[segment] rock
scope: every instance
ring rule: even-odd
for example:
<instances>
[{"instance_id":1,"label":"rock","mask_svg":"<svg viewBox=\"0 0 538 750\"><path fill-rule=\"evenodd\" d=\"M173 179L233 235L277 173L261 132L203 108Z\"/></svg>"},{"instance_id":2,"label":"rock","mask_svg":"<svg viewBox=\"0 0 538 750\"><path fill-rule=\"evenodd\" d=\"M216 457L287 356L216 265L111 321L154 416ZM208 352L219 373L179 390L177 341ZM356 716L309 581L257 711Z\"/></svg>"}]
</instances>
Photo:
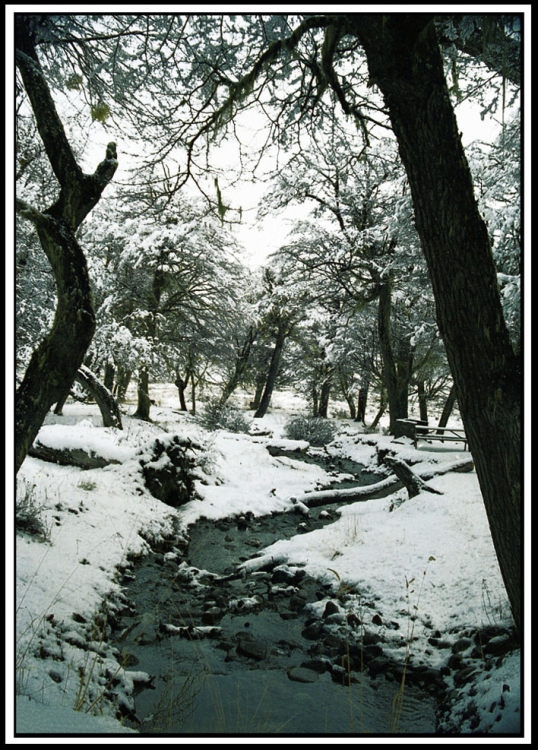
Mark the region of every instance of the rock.
<instances>
[{"instance_id":1,"label":"rock","mask_svg":"<svg viewBox=\"0 0 538 750\"><path fill-rule=\"evenodd\" d=\"M322 674L330 670L332 664L327 660L320 658L317 659L312 659L302 662L300 666L311 671L317 672L318 674Z\"/></svg>"},{"instance_id":2,"label":"rock","mask_svg":"<svg viewBox=\"0 0 538 750\"><path fill-rule=\"evenodd\" d=\"M329 616L340 612L340 607L334 600L330 600L326 603L323 614L323 619L327 619Z\"/></svg>"},{"instance_id":3,"label":"rock","mask_svg":"<svg viewBox=\"0 0 538 750\"><path fill-rule=\"evenodd\" d=\"M477 674L478 670L475 665L470 665L460 670L454 674L454 684L459 687L466 684L470 683L473 675Z\"/></svg>"},{"instance_id":4,"label":"rock","mask_svg":"<svg viewBox=\"0 0 538 750\"><path fill-rule=\"evenodd\" d=\"M205 625L213 625L217 623L223 617L223 613L219 608L214 607L202 613L201 621Z\"/></svg>"},{"instance_id":5,"label":"rock","mask_svg":"<svg viewBox=\"0 0 538 750\"><path fill-rule=\"evenodd\" d=\"M241 633L238 636L237 652L242 655L259 660L265 659L267 655L267 649L266 645L256 640L249 634L248 635Z\"/></svg>"},{"instance_id":6,"label":"rock","mask_svg":"<svg viewBox=\"0 0 538 750\"><path fill-rule=\"evenodd\" d=\"M383 623L382 619L380 615L376 613L372 618L372 623L378 625L382 625Z\"/></svg>"},{"instance_id":7,"label":"rock","mask_svg":"<svg viewBox=\"0 0 538 750\"><path fill-rule=\"evenodd\" d=\"M361 638L362 643L366 646L376 644L382 641L381 636L375 633L369 631L365 631Z\"/></svg>"},{"instance_id":8,"label":"rock","mask_svg":"<svg viewBox=\"0 0 538 750\"><path fill-rule=\"evenodd\" d=\"M303 683L312 683L318 680L319 676L318 672L308 668L302 667L292 667L287 673L290 680L291 680Z\"/></svg>"},{"instance_id":9,"label":"rock","mask_svg":"<svg viewBox=\"0 0 538 750\"><path fill-rule=\"evenodd\" d=\"M302 636L307 639L312 640L316 640L320 637L322 629L322 624L318 621L317 621L305 627L302 632Z\"/></svg>"},{"instance_id":10,"label":"rock","mask_svg":"<svg viewBox=\"0 0 538 750\"><path fill-rule=\"evenodd\" d=\"M452 653L455 654L465 651L473 645L471 640L467 638L462 638L455 641L452 645Z\"/></svg>"}]
</instances>

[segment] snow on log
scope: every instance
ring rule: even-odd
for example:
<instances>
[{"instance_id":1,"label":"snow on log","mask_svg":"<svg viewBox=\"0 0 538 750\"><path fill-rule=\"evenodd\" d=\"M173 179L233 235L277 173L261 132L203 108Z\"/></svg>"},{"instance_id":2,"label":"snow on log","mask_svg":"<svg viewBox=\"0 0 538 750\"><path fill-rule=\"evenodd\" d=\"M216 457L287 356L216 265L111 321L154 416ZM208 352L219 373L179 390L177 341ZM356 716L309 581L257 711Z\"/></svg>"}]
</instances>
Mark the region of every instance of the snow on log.
<instances>
[{"instance_id":1,"label":"snow on log","mask_svg":"<svg viewBox=\"0 0 538 750\"><path fill-rule=\"evenodd\" d=\"M427 491L436 494L444 494L439 491L428 486L420 476L414 473L408 465L401 459L387 455L383 460L384 464L390 468L407 489L409 494L409 498L416 496L422 491Z\"/></svg>"},{"instance_id":2,"label":"snow on log","mask_svg":"<svg viewBox=\"0 0 538 750\"><path fill-rule=\"evenodd\" d=\"M119 464L120 462L114 459L107 459L98 455L93 451L87 451L81 448L53 448L36 441L30 449L28 453L29 456L61 465L66 465L75 466L84 470L102 468L111 464Z\"/></svg>"},{"instance_id":3,"label":"snow on log","mask_svg":"<svg viewBox=\"0 0 538 750\"><path fill-rule=\"evenodd\" d=\"M390 476L372 485L341 489L325 490L307 493L294 500L305 504L308 508L312 508L344 501L347 502L384 497L391 492L398 488L400 484L399 479L395 476Z\"/></svg>"}]
</instances>

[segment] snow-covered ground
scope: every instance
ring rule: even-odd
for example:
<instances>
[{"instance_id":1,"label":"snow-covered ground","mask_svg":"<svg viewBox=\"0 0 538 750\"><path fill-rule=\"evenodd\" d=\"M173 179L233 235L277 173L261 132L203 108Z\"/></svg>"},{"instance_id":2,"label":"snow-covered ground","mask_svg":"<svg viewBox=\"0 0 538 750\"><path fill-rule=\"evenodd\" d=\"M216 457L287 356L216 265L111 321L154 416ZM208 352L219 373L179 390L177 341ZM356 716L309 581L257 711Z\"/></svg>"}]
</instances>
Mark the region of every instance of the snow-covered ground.
<instances>
[{"instance_id":1,"label":"snow-covered ground","mask_svg":"<svg viewBox=\"0 0 538 750\"><path fill-rule=\"evenodd\" d=\"M151 543L171 534L188 534L188 526L201 516L216 519L251 512L257 515L289 509L296 498L319 487L328 478L320 467L269 455L267 441L282 439L285 421L305 405L288 394L276 394L271 412L262 420L255 420L259 432L270 431L273 437L204 431L190 416L177 412L175 390L162 387L153 390L157 405L152 408L152 425L125 416L123 431L102 427L97 406L68 402L62 418L50 415L40 434L46 445L83 447L118 462L104 468L85 471L27 458L17 480L17 501L26 496L38 506L44 536L16 533L14 590L10 599L8 574L8 607L15 602L15 631L7 636L8 665L6 695L12 694L15 673L16 732L58 735L73 733L131 734L130 743L137 735L117 721L107 696L111 681L124 704L131 704L133 685L147 676L121 667L118 658L102 640L98 616L105 602L114 602L121 589L119 570L126 561L149 551ZM342 582L375 595L384 616L404 629L410 626L409 610L419 614L414 625L414 648L435 667L439 666L440 650L426 648L432 629L445 633L477 629L488 625L511 626L510 614L475 473L450 473L428 481L442 495L424 492L409 500L405 490L383 499L344 505L334 523L274 544L262 553L305 568L309 574L338 585ZM203 445L200 477L196 486L200 497L175 510L154 499L144 486L138 459L157 436L167 433L187 436ZM522 707L520 652L516 650L493 669L473 678L472 693L480 721L479 732L518 733ZM418 452L406 438L396 442L381 432L367 436L350 420L341 420L339 434L328 450L373 467L377 447L388 447L415 462L414 471L442 466L470 455L451 446L419 444ZM12 708L8 697L8 744L43 741L14 737ZM464 712L470 694L463 692L454 705L453 717ZM504 743L527 743L528 729L521 738L496 737ZM471 731L462 717L461 732ZM263 556L249 563L254 568ZM12 563L8 548L8 571ZM430 628L418 626L427 620Z\"/></svg>"}]
</instances>

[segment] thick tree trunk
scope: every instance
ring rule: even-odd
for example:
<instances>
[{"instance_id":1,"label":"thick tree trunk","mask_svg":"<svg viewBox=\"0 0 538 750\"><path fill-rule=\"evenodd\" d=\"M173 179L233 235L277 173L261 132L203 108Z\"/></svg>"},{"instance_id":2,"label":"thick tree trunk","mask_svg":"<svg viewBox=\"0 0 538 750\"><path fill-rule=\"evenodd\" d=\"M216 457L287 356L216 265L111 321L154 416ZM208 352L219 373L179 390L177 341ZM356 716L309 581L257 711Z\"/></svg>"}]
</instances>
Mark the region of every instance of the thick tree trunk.
<instances>
[{"instance_id":1,"label":"thick tree trunk","mask_svg":"<svg viewBox=\"0 0 538 750\"><path fill-rule=\"evenodd\" d=\"M17 392L15 427L15 450L16 472L19 469L51 406L64 398L91 342L95 328L95 318L91 302L91 293L85 258L69 227L50 216L43 215L44 222L38 231L40 240L54 266L57 288L57 306L52 328L33 354L22 382Z\"/></svg>"},{"instance_id":2,"label":"thick tree trunk","mask_svg":"<svg viewBox=\"0 0 538 750\"><path fill-rule=\"evenodd\" d=\"M137 409L133 416L136 418L147 421L151 421L150 416L151 401L149 395L149 374L146 368L142 368L139 374L137 393L138 398Z\"/></svg>"},{"instance_id":3,"label":"thick tree trunk","mask_svg":"<svg viewBox=\"0 0 538 750\"><path fill-rule=\"evenodd\" d=\"M103 468L111 464L118 464L119 462L113 459L107 459L98 455L93 451L87 451L80 448L62 448L52 447L44 445L37 440L29 449L28 455L45 461L67 466L75 466L84 470Z\"/></svg>"},{"instance_id":4,"label":"thick tree trunk","mask_svg":"<svg viewBox=\"0 0 538 750\"><path fill-rule=\"evenodd\" d=\"M441 428L446 427L447 424L457 399L456 395L456 391L454 383L451 388L445 403L439 422L438 427Z\"/></svg>"},{"instance_id":5,"label":"thick tree trunk","mask_svg":"<svg viewBox=\"0 0 538 750\"><path fill-rule=\"evenodd\" d=\"M85 256L75 237L75 232L87 215L98 202L104 189L112 178L117 167L115 143L108 144L105 160L100 163L92 176L84 174L75 160L37 57L30 16L20 14L15 17L16 62L36 120L37 127L50 163L60 186L59 199L44 212L40 212L19 199L16 204L19 213L34 224L41 244L54 272L57 294L57 305L52 328L33 354L16 397L15 430L15 470L18 471L43 422L50 407L64 397L71 385L92 339L95 328L95 318Z\"/></svg>"},{"instance_id":6,"label":"thick tree trunk","mask_svg":"<svg viewBox=\"0 0 538 750\"><path fill-rule=\"evenodd\" d=\"M281 325L278 328L275 344L263 393L258 407L253 418L262 418L266 413L270 403L271 398L279 371L281 358L287 336L289 335L288 327Z\"/></svg>"},{"instance_id":7,"label":"thick tree trunk","mask_svg":"<svg viewBox=\"0 0 538 750\"><path fill-rule=\"evenodd\" d=\"M363 14L348 17L367 54L371 83L379 87L384 96L410 184L415 212L415 221L428 266L436 303L437 318L455 385L461 415L478 476L495 548L517 628L521 625L522 568L521 541L521 446L521 363L513 352L503 314L488 231L479 213L470 173L444 77L443 66L432 18L428 15L403 13L388 15Z\"/></svg>"},{"instance_id":8,"label":"thick tree trunk","mask_svg":"<svg viewBox=\"0 0 538 750\"><path fill-rule=\"evenodd\" d=\"M112 394L98 379L88 368L82 365L79 369L75 378L91 395L97 404L100 410L104 427L114 427L119 429L123 429L122 424L121 415L117 401Z\"/></svg>"}]
</instances>

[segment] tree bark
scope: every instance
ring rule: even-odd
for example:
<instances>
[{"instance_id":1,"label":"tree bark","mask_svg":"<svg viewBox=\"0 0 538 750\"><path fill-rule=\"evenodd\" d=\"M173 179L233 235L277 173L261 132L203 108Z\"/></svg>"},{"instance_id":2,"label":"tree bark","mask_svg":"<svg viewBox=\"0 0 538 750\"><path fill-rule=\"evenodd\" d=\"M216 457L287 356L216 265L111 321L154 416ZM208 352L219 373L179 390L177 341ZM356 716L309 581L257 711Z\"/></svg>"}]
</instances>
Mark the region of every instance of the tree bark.
<instances>
[{"instance_id":1,"label":"tree bark","mask_svg":"<svg viewBox=\"0 0 538 750\"><path fill-rule=\"evenodd\" d=\"M260 373L256 379L256 387L254 397L250 404L250 408L256 410L258 409L260 404L266 380L265 374Z\"/></svg>"},{"instance_id":2,"label":"tree bark","mask_svg":"<svg viewBox=\"0 0 538 750\"><path fill-rule=\"evenodd\" d=\"M119 461L112 459L106 459L92 451L86 451L80 448L55 448L44 445L38 441L35 441L34 445L29 448L28 455L46 461L66 466L75 466L84 470L103 468L111 464L118 464Z\"/></svg>"},{"instance_id":3,"label":"tree bark","mask_svg":"<svg viewBox=\"0 0 538 750\"><path fill-rule=\"evenodd\" d=\"M358 400L356 417L355 421L361 422L365 424L366 411L368 394L368 383L359 388Z\"/></svg>"},{"instance_id":4,"label":"tree bark","mask_svg":"<svg viewBox=\"0 0 538 750\"><path fill-rule=\"evenodd\" d=\"M447 424L457 399L455 385L453 384L451 388L444 406L439 422L438 427L441 428L446 427Z\"/></svg>"},{"instance_id":5,"label":"tree bark","mask_svg":"<svg viewBox=\"0 0 538 750\"><path fill-rule=\"evenodd\" d=\"M391 434L398 435L398 429L397 420L408 418L408 393L411 371L409 364L403 357L397 362L393 348L390 319L391 315L391 278L383 280L379 284L378 323L379 344L383 362L383 373L387 394L390 418L389 429Z\"/></svg>"},{"instance_id":6,"label":"tree bark","mask_svg":"<svg viewBox=\"0 0 538 750\"><path fill-rule=\"evenodd\" d=\"M185 412L189 411L188 410L185 397L185 392L188 384L189 374L185 380L181 378L179 373L175 381L175 385L178 389L179 400L180 404L180 410Z\"/></svg>"},{"instance_id":7,"label":"tree bark","mask_svg":"<svg viewBox=\"0 0 538 750\"><path fill-rule=\"evenodd\" d=\"M428 421L427 399L426 396L424 380L417 380L417 389L419 408L419 416L421 420L427 423Z\"/></svg>"},{"instance_id":8,"label":"tree bark","mask_svg":"<svg viewBox=\"0 0 538 750\"><path fill-rule=\"evenodd\" d=\"M119 403L125 402L126 392L129 386L132 375L132 370L127 370L123 367L119 367L117 373L115 391L115 395Z\"/></svg>"},{"instance_id":9,"label":"tree bark","mask_svg":"<svg viewBox=\"0 0 538 750\"><path fill-rule=\"evenodd\" d=\"M408 490L409 498L416 496L422 491L427 491L436 494L442 494L441 492L427 486L425 482L416 474L412 470L405 462L400 459L386 455L382 461L389 467Z\"/></svg>"},{"instance_id":10,"label":"tree bark","mask_svg":"<svg viewBox=\"0 0 538 750\"><path fill-rule=\"evenodd\" d=\"M229 380L225 385L221 396L219 400L220 405L224 405L236 389L243 376L248 364L252 347L256 339L257 334L257 330L254 326L250 326L243 344L237 354L234 370Z\"/></svg>"},{"instance_id":11,"label":"tree bark","mask_svg":"<svg viewBox=\"0 0 538 750\"><path fill-rule=\"evenodd\" d=\"M99 200L104 189L112 178L117 167L115 144L108 144L105 161L100 163L93 175L84 174L75 160L38 59L31 30L31 16L20 14L15 17L16 62L36 120L37 127L51 165L60 185L59 199L43 214L19 199L16 203L19 213L34 224L42 247L52 267L57 288L57 305L52 328L32 355L23 380L17 391L15 417L15 472L19 470L51 406L64 397L74 379L92 339L95 328L95 319L85 256L75 237L75 232L86 216Z\"/></svg>"},{"instance_id":12,"label":"tree bark","mask_svg":"<svg viewBox=\"0 0 538 750\"><path fill-rule=\"evenodd\" d=\"M478 476L496 552L517 629L521 624L522 567L521 542L521 363L513 351L504 319L487 227L479 214L471 177L447 88L432 15L403 13L386 15L360 14L347 17L367 55L371 84L379 87L384 96L410 184L415 213L415 221L428 267L434 293L438 326L443 339L456 390L461 415Z\"/></svg>"},{"instance_id":13,"label":"tree bark","mask_svg":"<svg viewBox=\"0 0 538 750\"><path fill-rule=\"evenodd\" d=\"M279 324L278 326L275 344L263 393L258 407L253 418L262 418L266 413L270 403L271 398L279 371L281 358L286 339L289 334L289 327L284 324Z\"/></svg>"},{"instance_id":14,"label":"tree bark","mask_svg":"<svg viewBox=\"0 0 538 750\"><path fill-rule=\"evenodd\" d=\"M104 387L108 389L112 393L114 386L115 369L113 365L107 362L105 365L104 375L103 382Z\"/></svg>"},{"instance_id":15,"label":"tree bark","mask_svg":"<svg viewBox=\"0 0 538 750\"><path fill-rule=\"evenodd\" d=\"M117 401L112 394L98 379L88 368L82 365L79 369L75 378L91 395L96 402L100 410L104 427L114 427L119 429L123 429L121 415Z\"/></svg>"},{"instance_id":16,"label":"tree bark","mask_svg":"<svg viewBox=\"0 0 538 750\"><path fill-rule=\"evenodd\" d=\"M380 390L380 403L378 411L371 425L370 424L370 429L376 429L386 409L387 404L386 402L385 391L382 384Z\"/></svg>"},{"instance_id":17,"label":"tree bark","mask_svg":"<svg viewBox=\"0 0 538 750\"><path fill-rule=\"evenodd\" d=\"M149 374L146 368L142 368L140 371L137 392L138 400L136 412L132 415L136 418L147 421L151 421L150 416L151 401L149 395Z\"/></svg>"},{"instance_id":18,"label":"tree bark","mask_svg":"<svg viewBox=\"0 0 538 750\"><path fill-rule=\"evenodd\" d=\"M318 412L318 416L322 418L327 418L328 412L328 407L332 383L332 379L329 378L322 383L320 391L319 403Z\"/></svg>"}]
</instances>

